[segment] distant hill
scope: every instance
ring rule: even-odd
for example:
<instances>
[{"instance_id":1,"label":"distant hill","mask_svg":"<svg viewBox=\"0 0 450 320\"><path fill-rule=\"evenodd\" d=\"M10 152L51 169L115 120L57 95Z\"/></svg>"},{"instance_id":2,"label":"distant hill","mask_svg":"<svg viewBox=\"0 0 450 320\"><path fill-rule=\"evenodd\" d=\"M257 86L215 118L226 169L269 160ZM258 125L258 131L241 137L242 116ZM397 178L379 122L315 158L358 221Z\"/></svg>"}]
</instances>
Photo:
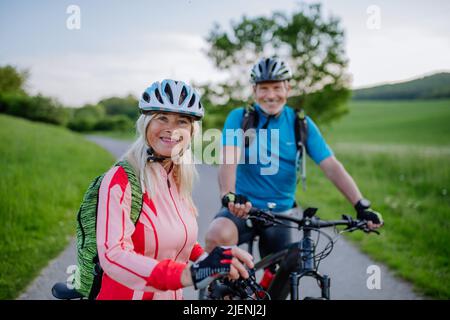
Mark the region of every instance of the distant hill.
<instances>
[{"instance_id":1,"label":"distant hill","mask_svg":"<svg viewBox=\"0 0 450 320\"><path fill-rule=\"evenodd\" d=\"M352 99L357 100L389 100L400 99L398 100L407 99L427 99L450 98L450 73L438 73L433 75L427 76L413 80L399 83L382 85L368 88L353 90Z\"/></svg>"}]
</instances>

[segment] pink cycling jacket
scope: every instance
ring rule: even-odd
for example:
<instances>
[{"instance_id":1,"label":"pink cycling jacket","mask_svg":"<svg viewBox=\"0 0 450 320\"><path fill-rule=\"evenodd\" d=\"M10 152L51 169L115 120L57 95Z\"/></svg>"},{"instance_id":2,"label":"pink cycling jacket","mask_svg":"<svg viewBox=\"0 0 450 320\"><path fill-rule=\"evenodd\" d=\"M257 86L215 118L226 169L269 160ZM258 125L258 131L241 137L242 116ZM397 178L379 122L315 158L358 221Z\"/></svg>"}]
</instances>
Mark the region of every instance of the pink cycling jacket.
<instances>
[{"instance_id":1,"label":"pink cycling jacket","mask_svg":"<svg viewBox=\"0 0 450 320\"><path fill-rule=\"evenodd\" d=\"M166 170L158 163L160 174L156 186L156 195L150 200L146 192L143 197L143 205L140 216L135 226L130 218L131 204L131 187L124 169L119 166L114 167L107 172L102 181L99 192L97 227L97 245L100 264L104 272L100 292L96 299L135 299L139 300L152 299L183 299L180 279L182 272L189 260L196 261L204 252L197 240L198 227L193 208L189 206L188 202L179 195L172 173L167 174Z\"/></svg>"}]
</instances>

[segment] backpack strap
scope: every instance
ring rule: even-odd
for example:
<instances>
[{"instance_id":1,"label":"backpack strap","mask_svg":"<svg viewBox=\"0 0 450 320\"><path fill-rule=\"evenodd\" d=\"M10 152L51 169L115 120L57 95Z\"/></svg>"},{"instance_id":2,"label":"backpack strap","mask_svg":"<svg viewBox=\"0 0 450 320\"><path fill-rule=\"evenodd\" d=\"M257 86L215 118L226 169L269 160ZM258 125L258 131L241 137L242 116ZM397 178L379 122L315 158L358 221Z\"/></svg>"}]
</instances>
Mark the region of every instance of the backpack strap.
<instances>
[{"instance_id":1,"label":"backpack strap","mask_svg":"<svg viewBox=\"0 0 450 320\"><path fill-rule=\"evenodd\" d=\"M243 116L241 128L243 129L244 135L244 144L247 149L250 144L250 137L247 135L245 135L245 132L250 129L256 129L259 121L259 115L255 108L253 104L249 104L244 108L243 112Z\"/></svg>"},{"instance_id":2,"label":"backpack strap","mask_svg":"<svg viewBox=\"0 0 450 320\"><path fill-rule=\"evenodd\" d=\"M136 224L139 218L142 209L143 201L143 195L142 191L141 186L137 177L134 169L125 159L114 164L121 166L125 171L128 177L131 187L131 193L132 197L131 210L130 217L134 224Z\"/></svg>"},{"instance_id":3,"label":"backpack strap","mask_svg":"<svg viewBox=\"0 0 450 320\"><path fill-rule=\"evenodd\" d=\"M296 108L295 111L295 135L297 151L296 172L297 170L297 181L302 180L303 191L306 189L306 159L302 159L306 156L307 126L307 122L305 113L302 108Z\"/></svg>"},{"instance_id":4,"label":"backpack strap","mask_svg":"<svg viewBox=\"0 0 450 320\"><path fill-rule=\"evenodd\" d=\"M94 276L92 286L88 296L89 301L90 300L95 300L99 293L100 292L103 273L103 271L100 265L99 260L98 254L97 253L93 259L94 267L93 274Z\"/></svg>"},{"instance_id":5,"label":"backpack strap","mask_svg":"<svg viewBox=\"0 0 450 320\"><path fill-rule=\"evenodd\" d=\"M302 153L302 145L306 147L307 133L307 122L305 113L303 109L299 108L300 109L295 109L295 115L296 113L295 122L295 135L297 150L300 150Z\"/></svg>"}]
</instances>

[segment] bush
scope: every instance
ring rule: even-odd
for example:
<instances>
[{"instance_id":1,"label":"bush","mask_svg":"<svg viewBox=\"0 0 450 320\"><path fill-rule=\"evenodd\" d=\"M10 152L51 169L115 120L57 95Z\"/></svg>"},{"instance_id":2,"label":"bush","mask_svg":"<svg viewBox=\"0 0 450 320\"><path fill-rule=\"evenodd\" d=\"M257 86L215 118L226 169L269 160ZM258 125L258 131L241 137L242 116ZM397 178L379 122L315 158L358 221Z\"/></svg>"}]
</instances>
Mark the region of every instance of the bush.
<instances>
[{"instance_id":1,"label":"bush","mask_svg":"<svg viewBox=\"0 0 450 320\"><path fill-rule=\"evenodd\" d=\"M69 116L69 111L61 106L57 101L51 98L40 95L34 96L30 96L20 93L4 93L0 95L0 112L28 119L30 120L44 122L59 125L64 125L68 122Z\"/></svg>"},{"instance_id":2,"label":"bush","mask_svg":"<svg viewBox=\"0 0 450 320\"><path fill-rule=\"evenodd\" d=\"M84 107L73 110L72 116L67 126L72 130L82 132L90 131L95 130L96 124L104 118L105 114L105 108L101 105L85 105Z\"/></svg>"},{"instance_id":3,"label":"bush","mask_svg":"<svg viewBox=\"0 0 450 320\"><path fill-rule=\"evenodd\" d=\"M96 119L84 118L76 118L78 119L73 119L68 123L67 127L70 129L74 131L83 132L93 131L96 124Z\"/></svg>"},{"instance_id":4,"label":"bush","mask_svg":"<svg viewBox=\"0 0 450 320\"><path fill-rule=\"evenodd\" d=\"M92 130L107 131L125 131L129 130L133 127L134 123L130 119L130 118L124 115L118 115L114 116L109 116L102 119L97 122Z\"/></svg>"},{"instance_id":5,"label":"bush","mask_svg":"<svg viewBox=\"0 0 450 320\"><path fill-rule=\"evenodd\" d=\"M131 121L136 121L139 116L138 101L136 98L131 95L124 97L112 97L100 100L98 103L104 106L106 111L106 114L110 116L122 115L126 115Z\"/></svg>"}]
</instances>

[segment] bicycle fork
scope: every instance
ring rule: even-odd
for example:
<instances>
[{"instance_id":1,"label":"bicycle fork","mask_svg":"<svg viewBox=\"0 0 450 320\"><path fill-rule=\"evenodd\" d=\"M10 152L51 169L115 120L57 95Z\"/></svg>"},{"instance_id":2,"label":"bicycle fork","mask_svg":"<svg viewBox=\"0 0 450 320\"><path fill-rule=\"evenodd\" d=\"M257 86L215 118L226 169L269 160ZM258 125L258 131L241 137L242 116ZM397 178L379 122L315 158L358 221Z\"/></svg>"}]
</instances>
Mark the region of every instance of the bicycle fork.
<instances>
[{"instance_id":1,"label":"bicycle fork","mask_svg":"<svg viewBox=\"0 0 450 320\"><path fill-rule=\"evenodd\" d=\"M290 275L290 288L291 300L299 300L299 285L300 279L304 276L311 276L315 278L319 281L321 290L321 298L328 300L330 299L330 278L326 275L321 276L321 275L317 273L313 274L309 274L293 272Z\"/></svg>"},{"instance_id":2,"label":"bicycle fork","mask_svg":"<svg viewBox=\"0 0 450 320\"><path fill-rule=\"evenodd\" d=\"M303 240L299 243L301 252L298 263L299 270L291 273L289 278L290 286L291 300L299 300L299 283L301 278L305 276L312 277L319 281L319 285L321 289L321 298L329 300L330 298L330 279L328 275L320 275L317 271L314 259L314 252L313 241L311 237L311 230L305 228Z\"/></svg>"}]
</instances>

